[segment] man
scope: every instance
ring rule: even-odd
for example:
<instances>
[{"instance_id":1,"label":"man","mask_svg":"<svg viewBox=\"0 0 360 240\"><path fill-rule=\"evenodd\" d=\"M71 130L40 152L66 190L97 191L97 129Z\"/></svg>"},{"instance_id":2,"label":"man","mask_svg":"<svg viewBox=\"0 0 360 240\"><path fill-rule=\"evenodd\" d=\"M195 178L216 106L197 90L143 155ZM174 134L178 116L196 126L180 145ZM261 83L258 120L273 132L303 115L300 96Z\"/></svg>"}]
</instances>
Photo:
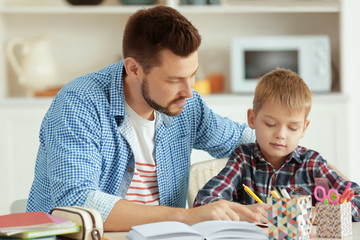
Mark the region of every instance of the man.
<instances>
[{"instance_id":1,"label":"man","mask_svg":"<svg viewBox=\"0 0 360 240\"><path fill-rule=\"evenodd\" d=\"M201 42L201 38L197 30L187 19L174 9L162 5L146 10L141 10L130 17L125 29L123 39L123 60L94 73L79 77L65 86L55 98L43 121L40 132L40 145L36 164L35 177L30 194L27 210L49 212L56 206L67 206L78 205L96 209L103 215L105 231L127 231L134 225L157 221L172 220L181 221L189 224L212 219L223 219L257 221L266 221L266 204L258 204L249 206L223 201L192 209L184 209L187 194L191 148L206 150L214 157L227 157L239 143L254 141L254 134L245 124L241 125L218 116L209 109L196 92L192 90L198 68L198 59L197 50Z\"/></svg>"}]
</instances>

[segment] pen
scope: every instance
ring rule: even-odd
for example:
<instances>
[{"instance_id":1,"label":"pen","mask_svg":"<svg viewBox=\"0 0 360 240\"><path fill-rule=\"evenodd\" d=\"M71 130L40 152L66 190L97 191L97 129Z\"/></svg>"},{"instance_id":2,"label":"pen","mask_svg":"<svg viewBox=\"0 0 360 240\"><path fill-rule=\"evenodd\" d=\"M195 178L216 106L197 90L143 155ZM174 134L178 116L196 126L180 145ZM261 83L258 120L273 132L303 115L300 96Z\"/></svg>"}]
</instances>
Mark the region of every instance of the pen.
<instances>
[{"instance_id":1,"label":"pen","mask_svg":"<svg viewBox=\"0 0 360 240\"><path fill-rule=\"evenodd\" d=\"M290 195L288 193L285 189L281 189L281 193L284 198L289 198L290 200Z\"/></svg>"},{"instance_id":2,"label":"pen","mask_svg":"<svg viewBox=\"0 0 360 240\"><path fill-rule=\"evenodd\" d=\"M280 197L280 198L284 198L284 197L281 192L281 188L277 186L273 186L273 188L277 193Z\"/></svg>"},{"instance_id":3,"label":"pen","mask_svg":"<svg viewBox=\"0 0 360 240\"><path fill-rule=\"evenodd\" d=\"M250 195L259 203L263 203L263 202L250 188L243 184L243 186L246 192Z\"/></svg>"}]
</instances>

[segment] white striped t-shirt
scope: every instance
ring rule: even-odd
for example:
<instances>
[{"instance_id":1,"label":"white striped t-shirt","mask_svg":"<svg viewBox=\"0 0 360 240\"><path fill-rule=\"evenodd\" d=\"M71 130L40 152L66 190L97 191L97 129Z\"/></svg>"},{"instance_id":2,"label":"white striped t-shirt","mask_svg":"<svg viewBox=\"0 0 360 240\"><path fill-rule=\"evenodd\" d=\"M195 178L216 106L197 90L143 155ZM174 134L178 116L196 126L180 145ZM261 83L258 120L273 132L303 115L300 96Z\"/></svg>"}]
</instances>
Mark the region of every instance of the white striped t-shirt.
<instances>
[{"instance_id":1,"label":"white striped t-shirt","mask_svg":"<svg viewBox=\"0 0 360 240\"><path fill-rule=\"evenodd\" d=\"M125 198L126 199L135 203L147 205L159 205L159 195L157 178L156 165L153 157L155 137L155 119L150 121L141 117L126 103L126 109L129 114L131 122L133 126L135 135L135 146L132 146L135 158L135 166L133 178Z\"/></svg>"}]
</instances>

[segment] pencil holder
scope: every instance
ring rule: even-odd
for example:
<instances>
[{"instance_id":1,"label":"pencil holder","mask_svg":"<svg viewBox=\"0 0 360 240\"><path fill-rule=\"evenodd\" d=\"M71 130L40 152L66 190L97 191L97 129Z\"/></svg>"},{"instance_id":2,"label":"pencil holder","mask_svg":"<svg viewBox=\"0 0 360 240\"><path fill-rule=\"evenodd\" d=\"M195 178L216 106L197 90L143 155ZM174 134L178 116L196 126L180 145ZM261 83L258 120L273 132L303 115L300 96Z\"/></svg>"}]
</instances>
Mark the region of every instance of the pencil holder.
<instances>
[{"instance_id":1,"label":"pencil holder","mask_svg":"<svg viewBox=\"0 0 360 240\"><path fill-rule=\"evenodd\" d=\"M353 235L352 234L352 223L351 204L350 202L339 204L324 204L319 201L316 205L317 234L317 237L324 238L341 238Z\"/></svg>"},{"instance_id":2,"label":"pencil holder","mask_svg":"<svg viewBox=\"0 0 360 240\"><path fill-rule=\"evenodd\" d=\"M305 196L298 196L290 198L278 198L268 197L267 202L269 206L268 212L269 228L268 226L269 235L269 239L310 239L311 235L311 198L310 194Z\"/></svg>"}]
</instances>

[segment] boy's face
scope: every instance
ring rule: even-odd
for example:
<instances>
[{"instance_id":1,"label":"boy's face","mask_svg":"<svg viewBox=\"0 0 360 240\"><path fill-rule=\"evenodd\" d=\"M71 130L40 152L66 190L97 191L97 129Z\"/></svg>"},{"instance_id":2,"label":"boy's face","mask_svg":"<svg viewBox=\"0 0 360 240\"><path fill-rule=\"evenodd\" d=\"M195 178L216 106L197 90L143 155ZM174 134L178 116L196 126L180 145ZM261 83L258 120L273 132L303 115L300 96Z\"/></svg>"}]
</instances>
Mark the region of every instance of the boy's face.
<instances>
[{"instance_id":1,"label":"boy's face","mask_svg":"<svg viewBox=\"0 0 360 240\"><path fill-rule=\"evenodd\" d=\"M248 123L251 129L255 129L257 141L260 147L262 153L268 162L270 162L277 170L282 164L288 155L296 148L299 143L299 141L304 135L309 124L308 120L305 121L305 110L296 113L292 113L285 108L278 102L270 103L266 101L255 117L254 110L248 109Z\"/></svg>"}]
</instances>

